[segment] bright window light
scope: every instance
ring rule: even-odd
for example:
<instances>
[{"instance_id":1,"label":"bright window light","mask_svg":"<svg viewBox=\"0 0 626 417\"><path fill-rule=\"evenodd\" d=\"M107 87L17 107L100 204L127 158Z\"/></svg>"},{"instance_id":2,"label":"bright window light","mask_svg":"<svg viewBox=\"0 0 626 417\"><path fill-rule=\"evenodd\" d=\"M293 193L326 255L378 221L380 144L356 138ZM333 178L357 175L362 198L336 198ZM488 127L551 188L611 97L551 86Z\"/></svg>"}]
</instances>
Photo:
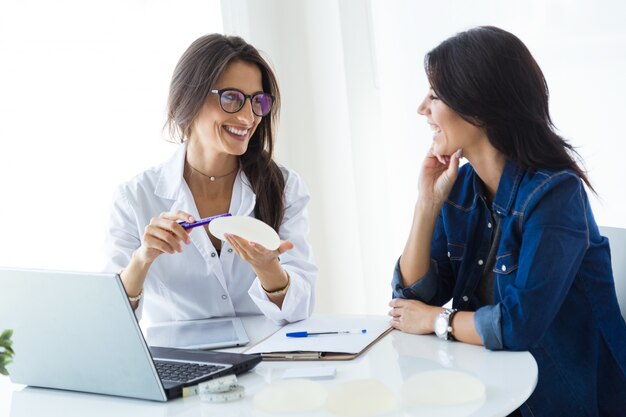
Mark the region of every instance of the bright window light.
<instances>
[{"instance_id":1,"label":"bright window light","mask_svg":"<svg viewBox=\"0 0 626 417\"><path fill-rule=\"evenodd\" d=\"M177 146L165 141L166 133L163 129L168 89L172 72L179 58L193 40L208 33L222 32L222 20L219 0L172 0L87 2L79 0L48 1L42 0L21 1L9 0L0 5L0 169L2 199L0 206L1 229L0 250L0 266L98 271L103 265L102 245L114 188L142 171L167 159Z\"/></svg>"}]
</instances>

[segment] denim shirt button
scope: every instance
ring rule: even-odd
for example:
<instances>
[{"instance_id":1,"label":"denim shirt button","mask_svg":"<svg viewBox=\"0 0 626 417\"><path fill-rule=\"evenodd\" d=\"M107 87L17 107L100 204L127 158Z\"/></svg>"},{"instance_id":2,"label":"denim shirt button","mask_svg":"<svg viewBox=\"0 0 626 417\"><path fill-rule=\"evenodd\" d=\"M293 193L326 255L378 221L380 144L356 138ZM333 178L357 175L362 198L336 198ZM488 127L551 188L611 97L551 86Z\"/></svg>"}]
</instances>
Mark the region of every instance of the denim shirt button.
<instances>
[{"instance_id":1,"label":"denim shirt button","mask_svg":"<svg viewBox=\"0 0 626 417\"><path fill-rule=\"evenodd\" d=\"M506 265L502 265L501 269L504 273L505 272L507 268L506 269Z\"/></svg>"},{"instance_id":2,"label":"denim shirt button","mask_svg":"<svg viewBox=\"0 0 626 417\"><path fill-rule=\"evenodd\" d=\"M478 261L478 265L481 265L482 266L484 262L482 261L484 260L480 259Z\"/></svg>"},{"instance_id":3,"label":"denim shirt button","mask_svg":"<svg viewBox=\"0 0 626 417\"><path fill-rule=\"evenodd\" d=\"M491 229L492 227L492 225L490 221L487 225L487 227Z\"/></svg>"},{"instance_id":4,"label":"denim shirt button","mask_svg":"<svg viewBox=\"0 0 626 417\"><path fill-rule=\"evenodd\" d=\"M447 252L447 255L450 259L451 255L450 252Z\"/></svg>"},{"instance_id":5,"label":"denim shirt button","mask_svg":"<svg viewBox=\"0 0 626 417\"><path fill-rule=\"evenodd\" d=\"M467 297L469 296L463 296L462 299L464 302L467 302L469 298Z\"/></svg>"}]
</instances>

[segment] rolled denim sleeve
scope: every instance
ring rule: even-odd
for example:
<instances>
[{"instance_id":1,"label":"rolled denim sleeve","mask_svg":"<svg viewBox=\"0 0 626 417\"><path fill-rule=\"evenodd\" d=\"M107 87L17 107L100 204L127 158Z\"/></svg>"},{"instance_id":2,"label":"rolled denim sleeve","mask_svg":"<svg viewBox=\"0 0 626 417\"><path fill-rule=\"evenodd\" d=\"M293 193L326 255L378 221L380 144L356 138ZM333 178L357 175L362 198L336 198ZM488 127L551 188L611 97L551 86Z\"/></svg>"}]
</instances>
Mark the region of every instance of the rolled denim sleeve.
<instances>
[{"instance_id":1,"label":"rolled denim sleeve","mask_svg":"<svg viewBox=\"0 0 626 417\"><path fill-rule=\"evenodd\" d=\"M416 299L427 303L435 297L437 289L437 282L438 278L432 260L429 270L424 277L417 281L409 287L404 287L403 284L402 274L400 268L400 259L398 259L394 271L392 281L392 298Z\"/></svg>"},{"instance_id":2,"label":"rolled denim sleeve","mask_svg":"<svg viewBox=\"0 0 626 417\"><path fill-rule=\"evenodd\" d=\"M503 349L501 322L501 305L499 303L495 305L490 305L479 308L474 315L474 324L483 344L487 349L494 350L499 350Z\"/></svg>"}]
</instances>

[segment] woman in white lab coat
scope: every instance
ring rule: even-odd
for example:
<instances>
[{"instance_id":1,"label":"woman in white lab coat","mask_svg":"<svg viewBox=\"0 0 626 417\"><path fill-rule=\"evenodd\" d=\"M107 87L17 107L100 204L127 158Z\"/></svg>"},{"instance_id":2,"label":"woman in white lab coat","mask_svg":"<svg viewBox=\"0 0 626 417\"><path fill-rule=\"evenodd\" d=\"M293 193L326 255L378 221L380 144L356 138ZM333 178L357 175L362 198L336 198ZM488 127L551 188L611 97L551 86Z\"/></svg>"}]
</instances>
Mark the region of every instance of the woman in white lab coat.
<instances>
[{"instance_id":1,"label":"woman in white lab coat","mask_svg":"<svg viewBox=\"0 0 626 417\"><path fill-rule=\"evenodd\" d=\"M105 247L108 261L107 270L118 272L137 316L149 323L262 313L279 324L309 317L314 306L317 271L306 236L309 228L306 208L309 198L308 190L298 175L289 169L277 165L272 159L273 144L280 101L278 85L272 70L256 49L240 38L213 34L198 38L182 56L176 68L171 82L168 106L168 125L173 138L181 143L176 153L166 162L142 173L119 187L115 195ZM228 235L223 242L208 233L206 226L184 230L176 220L192 221L225 212L258 218L273 227L281 238L280 248L273 251L234 235Z\"/></svg>"}]
</instances>

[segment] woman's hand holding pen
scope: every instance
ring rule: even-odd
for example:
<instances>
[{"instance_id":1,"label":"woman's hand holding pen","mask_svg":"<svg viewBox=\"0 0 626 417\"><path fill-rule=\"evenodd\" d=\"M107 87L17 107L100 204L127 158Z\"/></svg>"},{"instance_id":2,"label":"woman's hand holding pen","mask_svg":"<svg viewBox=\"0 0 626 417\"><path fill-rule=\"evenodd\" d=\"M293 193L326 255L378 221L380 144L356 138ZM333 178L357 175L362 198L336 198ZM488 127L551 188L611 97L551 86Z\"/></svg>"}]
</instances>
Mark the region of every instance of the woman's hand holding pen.
<instances>
[{"instance_id":1,"label":"woman's hand holding pen","mask_svg":"<svg viewBox=\"0 0 626 417\"><path fill-rule=\"evenodd\" d=\"M129 264L120 273L123 284L128 295L137 299L131 301L132 308L136 309L139 303L138 299L143 293L143 286L149 269L152 263L157 257L163 253L173 253L182 251L181 240L188 244L191 242L188 233L177 221L178 220L193 222L194 220L190 214L182 211L160 213L159 217L152 218L150 224L145 227L141 245L133 254Z\"/></svg>"},{"instance_id":2,"label":"woman's hand holding pen","mask_svg":"<svg viewBox=\"0 0 626 417\"><path fill-rule=\"evenodd\" d=\"M144 263L150 264L160 255L164 253L172 254L178 252L182 252L182 241L186 244L190 244L189 232L182 227L177 221L178 220L193 222L194 218L191 214L181 211L167 212L162 213L157 217L152 218L150 224L145 228L141 246L136 251L134 256Z\"/></svg>"},{"instance_id":3,"label":"woman's hand holding pen","mask_svg":"<svg viewBox=\"0 0 626 417\"><path fill-rule=\"evenodd\" d=\"M442 205L450 192L458 174L459 163L462 156L461 148L449 156L443 156L435 154L431 148L424 160L420 172L418 185L419 197L424 203L432 203L433 207L437 209Z\"/></svg>"}]
</instances>

